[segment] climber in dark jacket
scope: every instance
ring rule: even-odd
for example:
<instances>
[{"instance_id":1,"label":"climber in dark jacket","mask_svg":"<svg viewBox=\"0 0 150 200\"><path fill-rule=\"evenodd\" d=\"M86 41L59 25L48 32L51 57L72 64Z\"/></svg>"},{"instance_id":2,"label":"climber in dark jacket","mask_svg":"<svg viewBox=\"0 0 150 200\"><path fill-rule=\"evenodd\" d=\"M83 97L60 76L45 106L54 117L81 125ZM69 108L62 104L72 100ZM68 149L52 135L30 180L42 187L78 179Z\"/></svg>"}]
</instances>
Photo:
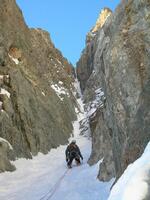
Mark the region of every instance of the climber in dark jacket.
<instances>
[{"instance_id":1,"label":"climber in dark jacket","mask_svg":"<svg viewBox=\"0 0 150 200\"><path fill-rule=\"evenodd\" d=\"M80 165L81 164L80 159L80 157L83 161L83 157L78 146L77 147L76 142L74 139L67 147L66 151L65 152L66 156L66 160L68 168L71 168L72 161L75 159L77 165Z\"/></svg>"}]
</instances>

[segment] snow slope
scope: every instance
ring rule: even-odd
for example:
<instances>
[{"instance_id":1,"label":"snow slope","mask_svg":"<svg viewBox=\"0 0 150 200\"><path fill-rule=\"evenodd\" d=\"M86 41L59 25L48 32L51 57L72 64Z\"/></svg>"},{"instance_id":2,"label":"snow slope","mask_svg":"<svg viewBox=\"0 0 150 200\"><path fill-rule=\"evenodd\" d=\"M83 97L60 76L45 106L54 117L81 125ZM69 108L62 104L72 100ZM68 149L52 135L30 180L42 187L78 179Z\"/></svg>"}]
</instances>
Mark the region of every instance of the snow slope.
<instances>
[{"instance_id":1,"label":"snow slope","mask_svg":"<svg viewBox=\"0 0 150 200\"><path fill-rule=\"evenodd\" d=\"M102 183L97 180L97 176L99 165L99 163L91 167L86 163L89 157L91 150L91 141L86 137L79 135L80 131L79 126L79 121L86 117L84 112L82 103L81 99L78 99L79 106L81 111L78 115L78 120L73 123L74 129L72 138L76 139L77 143L80 148L84 158L82 165L77 167L73 162L73 168L69 170L66 166L65 157L65 152L66 146L60 146L56 149L52 149L47 155L39 154L31 160L21 159L18 160L13 163L17 169L15 172L7 172L0 174L0 200L50 200L48 199L57 200L107 200L109 195L109 191L112 183ZM77 88L77 82L76 85Z\"/></svg>"},{"instance_id":2,"label":"snow slope","mask_svg":"<svg viewBox=\"0 0 150 200\"><path fill-rule=\"evenodd\" d=\"M142 156L138 159L132 164L131 163L117 182L112 189L110 196L108 200L149 200L150 198L150 142L149 142Z\"/></svg>"},{"instance_id":3,"label":"snow slope","mask_svg":"<svg viewBox=\"0 0 150 200\"><path fill-rule=\"evenodd\" d=\"M66 146L60 146L56 149L52 149L46 156L40 153L35 157L32 160L20 159L12 163L18 168L15 172L6 172L0 174L0 200L61 200L108 200L140 200L144 199L150 190L150 164L149 160L150 156L150 143L148 144L146 149L142 156L127 168L124 173L117 182L113 188L109 197L109 193L112 182L106 183L99 182L96 177L98 172L99 163L91 167L86 163L89 157L91 150L91 142L88 137L80 135L79 121L86 119L86 114L84 113L82 101L81 99L78 99L78 103L80 107L81 112L78 113L78 120L73 123L74 129L72 138L70 138L70 142L73 138L76 139L84 158L82 165L78 167L73 163L73 169L67 169L65 161L65 152ZM75 84L76 89L78 89L78 83ZM147 199L150 199L150 196L147 196Z\"/></svg>"}]
</instances>

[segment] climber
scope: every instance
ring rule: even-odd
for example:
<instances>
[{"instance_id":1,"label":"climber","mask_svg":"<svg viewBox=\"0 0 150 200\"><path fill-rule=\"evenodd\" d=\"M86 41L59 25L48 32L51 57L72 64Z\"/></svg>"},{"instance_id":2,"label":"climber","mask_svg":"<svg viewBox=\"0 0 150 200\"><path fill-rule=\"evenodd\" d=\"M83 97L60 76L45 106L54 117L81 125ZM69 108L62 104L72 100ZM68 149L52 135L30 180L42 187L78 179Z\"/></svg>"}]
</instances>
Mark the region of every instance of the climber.
<instances>
[{"instance_id":1,"label":"climber","mask_svg":"<svg viewBox=\"0 0 150 200\"><path fill-rule=\"evenodd\" d=\"M75 159L77 165L80 165L81 164L80 157L83 161L83 157L78 146L76 144L76 140L72 140L72 142L68 145L66 150L65 152L66 156L66 160L68 168L71 168L72 161Z\"/></svg>"}]
</instances>

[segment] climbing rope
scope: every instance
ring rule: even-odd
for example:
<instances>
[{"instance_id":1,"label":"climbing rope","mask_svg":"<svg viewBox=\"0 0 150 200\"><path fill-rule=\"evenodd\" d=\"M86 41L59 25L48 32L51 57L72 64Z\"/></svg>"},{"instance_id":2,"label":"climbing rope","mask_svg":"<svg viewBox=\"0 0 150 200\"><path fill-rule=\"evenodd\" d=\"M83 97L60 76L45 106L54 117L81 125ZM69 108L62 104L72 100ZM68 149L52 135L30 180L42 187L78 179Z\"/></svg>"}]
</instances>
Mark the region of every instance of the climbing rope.
<instances>
[{"instance_id":1,"label":"climbing rope","mask_svg":"<svg viewBox=\"0 0 150 200\"><path fill-rule=\"evenodd\" d=\"M69 169L67 169L64 173L55 184L44 196L39 199L40 200L44 200L42 199L49 200L53 197L53 196L59 187L61 183L62 179L63 180L67 173Z\"/></svg>"}]
</instances>

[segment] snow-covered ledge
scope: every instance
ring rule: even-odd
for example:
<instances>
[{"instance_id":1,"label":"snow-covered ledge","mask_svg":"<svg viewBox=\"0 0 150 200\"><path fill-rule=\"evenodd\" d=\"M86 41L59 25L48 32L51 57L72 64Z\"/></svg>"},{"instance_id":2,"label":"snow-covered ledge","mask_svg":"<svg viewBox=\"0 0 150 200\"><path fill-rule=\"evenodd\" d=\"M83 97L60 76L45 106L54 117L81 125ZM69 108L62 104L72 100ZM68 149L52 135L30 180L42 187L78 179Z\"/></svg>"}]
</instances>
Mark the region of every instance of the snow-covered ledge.
<instances>
[{"instance_id":1,"label":"snow-covered ledge","mask_svg":"<svg viewBox=\"0 0 150 200\"><path fill-rule=\"evenodd\" d=\"M0 88L0 94L5 95L7 95L8 98L10 98L10 94L6 89L2 88Z\"/></svg>"},{"instance_id":2,"label":"snow-covered ledge","mask_svg":"<svg viewBox=\"0 0 150 200\"><path fill-rule=\"evenodd\" d=\"M108 199L109 200L149 200L150 198L150 142L149 142L142 156L133 163L128 166L124 173L117 182L112 189L112 190Z\"/></svg>"}]
</instances>

